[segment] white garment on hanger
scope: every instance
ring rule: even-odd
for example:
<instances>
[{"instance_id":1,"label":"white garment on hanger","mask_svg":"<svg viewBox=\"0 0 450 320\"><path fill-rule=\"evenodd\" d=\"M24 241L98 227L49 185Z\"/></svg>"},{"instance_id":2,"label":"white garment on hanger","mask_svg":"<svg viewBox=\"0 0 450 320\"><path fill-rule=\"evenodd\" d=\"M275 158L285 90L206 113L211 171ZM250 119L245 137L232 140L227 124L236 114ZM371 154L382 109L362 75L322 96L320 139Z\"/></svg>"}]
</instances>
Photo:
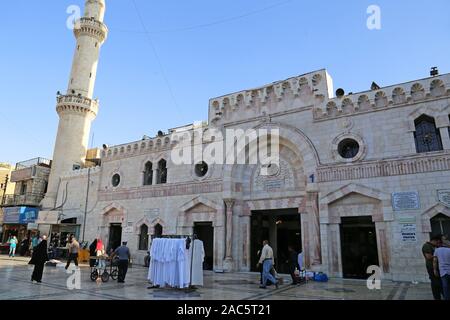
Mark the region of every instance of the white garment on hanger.
<instances>
[{"instance_id":1,"label":"white garment on hanger","mask_svg":"<svg viewBox=\"0 0 450 320\"><path fill-rule=\"evenodd\" d=\"M186 250L186 239L178 239L158 238L153 240L150 251L151 255L151 259L149 267L148 278L153 284L163 287L167 286L179 288L184 288L189 286L189 278L186 273L188 262L191 261L187 258L188 254L188 250Z\"/></svg>"},{"instance_id":2,"label":"white garment on hanger","mask_svg":"<svg viewBox=\"0 0 450 320\"><path fill-rule=\"evenodd\" d=\"M192 270L192 279L191 284L194 286L203 286L203 264L205 256L203 241L196 239L193 243L193 247Z\"/></svg>"}]
</instances>

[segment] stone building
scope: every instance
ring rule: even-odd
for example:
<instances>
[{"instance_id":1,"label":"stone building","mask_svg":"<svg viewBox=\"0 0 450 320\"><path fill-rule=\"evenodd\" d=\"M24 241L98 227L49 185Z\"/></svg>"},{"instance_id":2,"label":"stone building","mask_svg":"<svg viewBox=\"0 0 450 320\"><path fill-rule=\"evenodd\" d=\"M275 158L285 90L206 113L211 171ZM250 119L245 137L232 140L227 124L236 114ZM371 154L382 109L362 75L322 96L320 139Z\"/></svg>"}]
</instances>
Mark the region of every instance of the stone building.
<instances>
[{"instance_id":1,"label":"stone building","mask_svg":"<svg viewBox=\"0 0 450 320\"><path fill-rule=\"evenodd\" d=\"M134 259L142 262L152 236L163 234L191 235L194 231L204 240L206 252L206 267L219 271L254 271L262 239L269 239L275 251L277 269L284 272L288 245L303 250L306 268L325 272L334 277L364 278L368 265L380 266L384 278L396 280L427 280L421 248L431 232L448 233L450 216L450 73L380 88L375 85L369 91L347 94L339 90L334 94L333 82L326 70L320 70L255 88L210 99L208 122L172 129L168 133L116 146L103 146L99 166L74 170L73 165L85 163L87 129L97 112L98 105L91 100L95 73L88 71L95 67L99 46L106 36L106 27L102 24L105 1L89 0L87 11L76 34L78 42L74 66L79 58L86 64L72 72L68 95L59 97L57 110L61 118L57 139L47 201L43 201L42 227L57 223L59 215L77 220L84 230L80 236L88 240L101 236L111 249L124 239L128 240ZM192 142L193 147L207 148L217 143L221 145L228 129L265 129L277 131L279 164L268 167L262 164L232 164L210 163L201 158L190 164L179 165L174 156L182 142L179 135L202 136ZM250 149L244 148L245 158L249 157ZM69 114L75 121L65 121Z\"/></svg>"},{"instance_id":2,"label":"stone building","mask_svg":"<svg viewBox=\"0 0 450 320\"><path fill-rule=\"evenodd\" d=\"M40 208L40 202L42 201L47 190L47 185L50 172L51 160L40 158L33 159L17 163L11 172L9 181L14 187L7 192L2 199L0 206L3 212L3 225L2 229L3 237L0 242L5 242L10 235L16 235L20 241L23 238L30 235L33 231L37 230L37 225L33 226L38 216Z\"/></svg>"}]
</instances>

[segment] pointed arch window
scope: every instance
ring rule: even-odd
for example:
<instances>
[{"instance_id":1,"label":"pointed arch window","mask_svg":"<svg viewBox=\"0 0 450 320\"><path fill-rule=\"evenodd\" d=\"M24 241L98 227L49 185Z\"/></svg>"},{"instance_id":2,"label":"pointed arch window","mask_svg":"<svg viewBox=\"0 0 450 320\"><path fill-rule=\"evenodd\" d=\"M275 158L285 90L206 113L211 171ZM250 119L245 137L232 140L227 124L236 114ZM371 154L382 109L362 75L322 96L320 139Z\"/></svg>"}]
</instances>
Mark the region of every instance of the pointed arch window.
<instances>
[{"instance_id":1,"label":"pointed arch window","mask_svg":"<svg viewBox=\"0 0 450 320\"><path fill-rule=\"evenodd\" d=\"M416 130L414 134L417 152L420 153L435 151L443 150L442 142L439 130L436 126L435 121L433 118L426 115L423 115L415 120L415 130Z\"/></svg>"},{"instance_id":2,"label":"pointed arch window","mask_svg":"<svg viewBox=\"0 0 450 320\"><path fill-rule=\"evenodd\" d=\"M147 162L145 166L144 177L144 185L152 185L153 181L153 166L152 162Z\"/></svg>"},{"instance_id":3,"label":"pointed arch window","mask_svg":"<svg viewBox=\"0 0 450 320\"><path fill-rule=\"evenodd\" d=\"M162 159L158 162L157 179L157 184L166 184L167 182L167 165L166 160Z\"/></svg>"},{"instance_id":4,"label":"pointed arch window","mask_svg":"<svg viewBox=\"0 0 450 320\"><path fill-rule=\"evenodd\" d=\"M139 242L139 250L148 250L149 241L148 226L145 224L144 224L140 227Z\"/></svg>"}]
</instances>

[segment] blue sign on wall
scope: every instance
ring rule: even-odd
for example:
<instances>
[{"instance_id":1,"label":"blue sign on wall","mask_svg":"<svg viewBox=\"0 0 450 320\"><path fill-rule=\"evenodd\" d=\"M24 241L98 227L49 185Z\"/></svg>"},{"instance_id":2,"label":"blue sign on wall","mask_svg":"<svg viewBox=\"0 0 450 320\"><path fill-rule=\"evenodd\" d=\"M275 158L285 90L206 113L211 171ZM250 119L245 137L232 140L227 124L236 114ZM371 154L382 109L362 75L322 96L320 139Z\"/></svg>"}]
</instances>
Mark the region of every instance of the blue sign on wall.
<instances>
[{"instance_id":1,"label":"blue sign on wall","mask_svg":"<svg viewBox=\"0 0 450 320\"><path fill-rule=\"evenodd\" d=\"M31 207L14 207L10 208L4 208L3 213L4 211L4 219L3 224L23 224L34 223L38 217L39 209Z\"/></svg>"}]
</instances>

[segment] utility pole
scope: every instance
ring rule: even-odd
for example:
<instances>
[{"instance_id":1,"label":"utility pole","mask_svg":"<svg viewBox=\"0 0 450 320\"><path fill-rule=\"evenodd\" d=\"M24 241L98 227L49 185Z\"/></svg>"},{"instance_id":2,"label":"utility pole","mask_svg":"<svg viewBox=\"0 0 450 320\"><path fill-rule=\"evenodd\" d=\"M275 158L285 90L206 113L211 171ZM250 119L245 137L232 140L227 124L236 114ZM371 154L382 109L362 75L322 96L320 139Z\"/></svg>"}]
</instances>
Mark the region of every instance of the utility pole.
<instances>
[{"instance_id":1,"label":"utility pole","mask_svg":"<svg viewBox=\"0 0 450 320\"><path fill-rule=\"evenodd\" d=\"M88 174L87 185L86 198L84 214L83 229L82 242L86 241L85 240L85 233L86 225L87 213L88 201L89 197L90 181L90 172L91 168L88 168Z\"/></svg>"}]
</instances>

